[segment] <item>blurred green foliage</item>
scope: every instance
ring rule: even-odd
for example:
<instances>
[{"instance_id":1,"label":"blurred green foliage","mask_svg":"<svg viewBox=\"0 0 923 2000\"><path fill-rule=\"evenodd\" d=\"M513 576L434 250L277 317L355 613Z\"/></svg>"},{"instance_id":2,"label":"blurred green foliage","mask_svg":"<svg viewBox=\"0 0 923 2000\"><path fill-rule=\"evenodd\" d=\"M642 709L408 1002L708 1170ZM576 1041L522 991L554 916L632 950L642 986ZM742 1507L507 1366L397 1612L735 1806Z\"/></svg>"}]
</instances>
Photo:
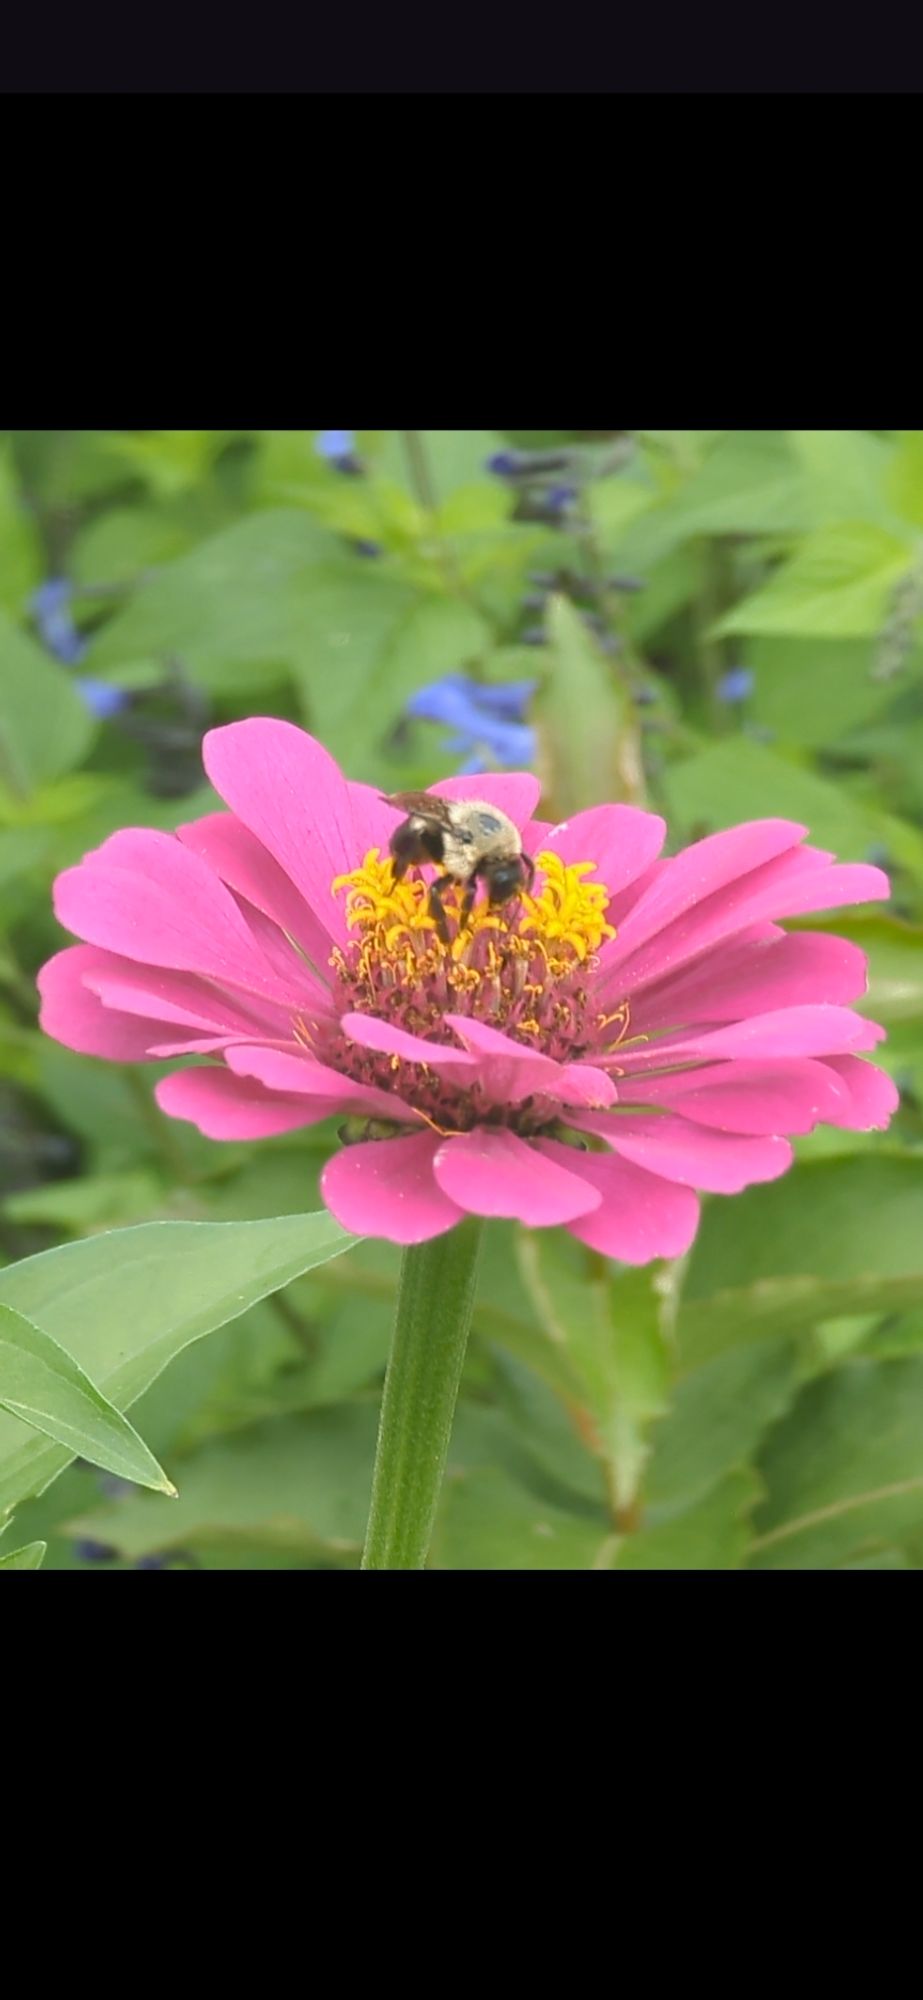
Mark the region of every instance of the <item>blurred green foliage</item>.
<instances>
[{"instance_id":1,"label":"blurred green foliage","mask_svg":"<svg viewBox=\"0 0 923 2000\"><path fill-rule=\"evenodd\" d=\"M868 1011L890 1031L881 1058L900 1082L903 1108L887 1135L820 1132L797 1144L798 1164L782 1182L710 1202L685 1266L613 1271L562 1234L490 1225L475 1329L431 1563L444 1568L919 1568L923 1552L923 432L358 432L347 469L320 456L314 431L4 432L0 436L0 1513L17 1502L0 1567L107 1565L349 1568L358 1565L399 1253L381 1242L352 1245L320 1210L316 1177L337 1135L325 1126L257 1146L214 1145L155 1109L152 1075L76 1057L37 1033L34 972L61 941L50 910L53 875L121 825L174 826L216 806L198 762L202 729L252 712L289 716L321 736L351 775L389 791L422 786L457 766L440 725L407 716L408 699L441 676L539 684L529 713L549 817L617 797L665 812L672 847L744 818L777 813L805 821L819 844L890 869L893 905L828 920L870 953ZM48 577L70 579L80 667L52 657L30 603ZM124 697L107 716L80 691L84 674ZM156 1479L162 1464L180 1498L120 1483Z\"/></svg>"}]
</instances>

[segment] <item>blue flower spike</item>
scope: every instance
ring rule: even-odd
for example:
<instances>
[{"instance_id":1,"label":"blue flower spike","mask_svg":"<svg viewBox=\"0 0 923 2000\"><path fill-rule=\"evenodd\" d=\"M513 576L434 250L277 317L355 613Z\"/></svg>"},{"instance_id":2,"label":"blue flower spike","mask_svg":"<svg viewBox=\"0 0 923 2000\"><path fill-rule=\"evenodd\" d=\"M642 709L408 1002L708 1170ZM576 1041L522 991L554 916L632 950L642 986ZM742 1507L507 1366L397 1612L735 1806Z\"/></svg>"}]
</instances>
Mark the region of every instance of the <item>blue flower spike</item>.
<instances>
[{"instance_id":1,"label":"blue flower spike","mask_svg":"<svg viewBox=\"0 0 923 2000\"><path fill-rule=\"evenodd\" d=\"M522 717L537 684L532 680L489 685L476 682L461 674L450 674L413 695L405 712L414 717L445 723L456 733L445 747L462 760L458 766L460 774L472 774L497 768L529 766L535 759L535 734Z\"/></svg>"}]
</instances>

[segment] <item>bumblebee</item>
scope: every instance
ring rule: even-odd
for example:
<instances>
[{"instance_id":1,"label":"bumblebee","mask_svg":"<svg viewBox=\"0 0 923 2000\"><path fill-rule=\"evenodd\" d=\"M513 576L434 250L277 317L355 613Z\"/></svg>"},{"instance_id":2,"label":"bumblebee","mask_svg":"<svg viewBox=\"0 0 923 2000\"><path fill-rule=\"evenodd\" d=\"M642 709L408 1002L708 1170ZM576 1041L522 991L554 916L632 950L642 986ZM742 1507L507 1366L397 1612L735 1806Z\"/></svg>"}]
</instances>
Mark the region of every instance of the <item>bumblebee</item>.
<instances>
[{"instance_id":1,"label":"bumblebee","mask_svg":"<svg viewBox=\"0 0 923 2000\"><path fill-rule=\"evenodd\" d=\"M409 792L383 797L385 803L408 814L391 836L389 845L395 880L400 880L410 866L433 864L442 870L429 891L429 910L443 944L450 941L441 892L454 883L465 886L458 927L467 925L480 882L484 882L490 906L498 907L521 893L534 879L534 862L523 851L519 832L510 819L491 803L476 799L444 799L427 792Z\"/></svg>"}]
</instances>

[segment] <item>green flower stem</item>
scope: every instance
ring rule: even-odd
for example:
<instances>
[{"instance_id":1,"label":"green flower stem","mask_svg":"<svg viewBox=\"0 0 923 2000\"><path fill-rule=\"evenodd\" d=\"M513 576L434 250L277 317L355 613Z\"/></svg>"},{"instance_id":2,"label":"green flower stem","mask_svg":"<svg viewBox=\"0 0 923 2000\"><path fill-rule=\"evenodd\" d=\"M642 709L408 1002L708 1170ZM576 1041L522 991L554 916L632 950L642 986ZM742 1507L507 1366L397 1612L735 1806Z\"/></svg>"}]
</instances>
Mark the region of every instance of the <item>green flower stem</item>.
<instances>
[{"instance_id":1,"label":"green flower stem","mask_svg":"<svg viewBox=\"0 0 923 2000\"><path fill-rule=\"evenodd\" d=\"M424 1568L444 1471L475 1297L481 1223L469 1220L439 1237L404 1251L394 1333L384 1390L366 1543L362 1563L363 1569L420 1569Z\"/></svg>"}]
</instances>

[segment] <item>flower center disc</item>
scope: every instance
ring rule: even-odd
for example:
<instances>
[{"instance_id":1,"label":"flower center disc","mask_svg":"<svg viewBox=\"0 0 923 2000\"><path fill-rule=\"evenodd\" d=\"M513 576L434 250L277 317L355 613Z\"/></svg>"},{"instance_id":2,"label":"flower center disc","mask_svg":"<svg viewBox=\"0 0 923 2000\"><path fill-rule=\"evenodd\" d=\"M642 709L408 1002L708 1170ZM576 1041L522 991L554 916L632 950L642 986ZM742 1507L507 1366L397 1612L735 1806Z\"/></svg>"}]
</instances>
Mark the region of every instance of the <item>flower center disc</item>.
<instances>
[{"instance_id":1,"label":"flower center disc","mask_svg":"<svg viewBox=\"0 0 923 2000\"><path fill-rule=\"evenodd\" d=\"M560 1061L577 1054L590 1026L588 981L600 943L616 934L605 918L609 894L604 883L585 881L597 865L590 861L567 864L551 851L536 856L537 893L525 893L498 908L479 898L464 928L460 923L462 889L450 888L442 893L449 943L440 938L429 907L430 885L416 872L396 882L390 860L373 847L359 868L333 881L333 893L346 892L346 918L354 937L332 953L331 963L347 991L347 1005L351 1010L372 1013L426 1040L447 1041L443 1016L453 1012L472 1016Z\"/></svg>"}]
</instances>

